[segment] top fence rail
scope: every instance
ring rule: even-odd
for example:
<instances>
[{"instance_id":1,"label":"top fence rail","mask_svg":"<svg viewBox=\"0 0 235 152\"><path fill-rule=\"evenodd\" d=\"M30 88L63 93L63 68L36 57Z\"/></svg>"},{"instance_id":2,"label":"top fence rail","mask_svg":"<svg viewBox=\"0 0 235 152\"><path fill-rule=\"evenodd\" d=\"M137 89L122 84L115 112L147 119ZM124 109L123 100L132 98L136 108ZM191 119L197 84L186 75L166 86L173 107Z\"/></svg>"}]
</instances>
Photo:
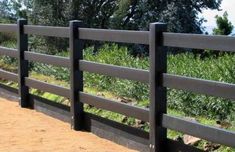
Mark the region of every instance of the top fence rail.
<instances>
[{"instance_id":1,"label":"top fence rail","mask_svg":"<svg viewBox=\"0 0 235 152\"><path fill-rule=\"evenodd\" d=\"M15 24L0 24L0 32L15 32L13 33L17 32L17 25Z\"/></svg>"},{"instance_id":2,"label":"top fence rail","mask_svg":"<svg viewBox=\"0 0 235 152\"><path fill-rule=\"evenodd\" d=\"M187 48L192 49L202 49L215 50L222 51L235 52L235 37L227 36L214 36L198 34L189 34L175 33L163 32L163 45L169 47ZM85 40L103 41L112 42L126 43L141 44L149 45L149 31L142 31L120 30L103 29L85 28L79 28L79 38ZM54 37L69 38L69 27L42 26L28 25L24 25L24 33L29 34ZM16 32L18 27L14 24L0 24L0 32Z\"/></svg>"},{"instance_id":3,"label":"top fence rail","mask_svg":"<svg viewBox=\"0 0 235 152\"><path fill-rule=\"evenodd\" d=\"M164 38L163 44L164 46L175 47L183 48L198 49L206 49L211 50L226 51L235 52L235 37L229 36L218 36L212 35L214 36L209 35L195 34L191 34L173 33L163 33L163 40Z\"/></svg>"}]
</instances>

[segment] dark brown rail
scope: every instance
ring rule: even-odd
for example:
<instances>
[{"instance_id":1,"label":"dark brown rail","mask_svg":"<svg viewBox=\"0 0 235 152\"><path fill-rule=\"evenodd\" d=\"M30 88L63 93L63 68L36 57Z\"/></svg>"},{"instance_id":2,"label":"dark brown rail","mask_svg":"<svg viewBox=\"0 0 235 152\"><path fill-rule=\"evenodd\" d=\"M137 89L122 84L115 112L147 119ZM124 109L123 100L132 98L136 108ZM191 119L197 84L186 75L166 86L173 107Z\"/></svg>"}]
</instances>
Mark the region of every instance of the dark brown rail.
<instances>
[{"instance_id":1,"label":"dark brown rail","mask_svg":"<svg viewBox=\"0 0 235 152\"><path fill-rule=\"evenodd\" d=\"M4 55L15 58L18 58L18 53L16 49L8 48L4 47L0 47L0 55Z\"/></svg>"},{"instance_id":2,"label":"dark brown rail","mask_svg":"<svg viewBox=\"0 0 235 152\"><path fill-rule=\"evenodd\" d=\"M14 32L14 34L17 30L17 25L15 24L0 24L0 32Z\"/></svg>"},{"instance_id":3,"label":"dark brown rail","mask_svg":"<svg viewBox=\"0 0 235 152\"><path fill-rule=\"evenodd\" d=\"M147 109L137 107L122 103L100 97L92 95L82 92L80 92L80 101L87 104L95 106L95 107L111 111L126 115L126 116L130 116L147 122L149 121L149 110Z\"/></svg>"},{"instance_id":4,"label":"dark brown rail","mask_svg":"<svg viewBox=\"0 0 235 152\"><path fill-rule=\"evenodd\" d=\"M142 70L138 69L130 68L119 66L104 64L89 61L81 60L79 66L80 64L80 69L83 71L100 74L106 75L114 77L122 78L124 79L133 80L145 83L148 83L149 81L149 72L146 70Z\"/></svg>"},{"instance_id":5,"label":"dark brown rail","mask_svg":"<svg viewBox=\"0 0 235 152\"><path fill-rule=\"evenodd\" d=\"M179 118L171 116L165 114L164 116L163 114L162 126L170 129L178 131L194 136L210 141L224 145L232 147L235 147L235 132L229 131L222 129L214 127L211 127L194 122L189 121Z\"/></svg>"},{"instance_id":6,"label":"dark brown rail","mask_svg":"<svg viewBox=\"0 0 235 152\"><path fill-rule=\"evenodd\" d=\"M214 81L200 79L187 77L183 76L179 76L168 74L164 74L163 77L163 85L166 87L173 89L180 89L188 91L193 91L191 92L197 93L214 96L217 97L221 97L235 100L235 93L234 95L235 89L235 85L233 84L226 83Z\"/></svg>"},{"instance_id":7,"label":"dark brown rail","mask_svg":"<svg viewBox=\"0 0 235 152\"><path fill-rule=\"evenodd\" d=\"M191 34L173 33L165 33L163 34L164 40L164 44L165 46L174 47L184 48L199 49L206 49L223 51L227 51L234 52L235 50L235 37L225 36L215 36L196 34Z\"/></svg>"},{"instance_id":8,"label":"dark brown rail","mask_svg":"<svg viewBox=\"0 0 235 152\"><path fill-rule=\"evenodd\" d=\"M18 78L17 74L10 72L0 69L0 78L1 78L15 82L19 81L18 80Z\"/></svg>"},{"instance_id":9,"label":"dark brown rail","mask_svg":"<svg viewBox=\"0 0 235 152\"><path fill-rule=\"evenodd\" d=\"M47 55L39 53L31 52L25 52L24 55L25 59L31 61L39 62L42 63L49 64L53 65L58 66L69 68L70 67L69 58L56 56L51 55Z\"/></svg>"},{"instance_id":10,"label":"dark brown rail","mask_svg":"<svg viewBox=\"0 0 235 152\"><path fill-rule=\"evenodd\" d=\"M67 88L66 88L56 85L49 84L45 82L40 81L30 78L25 78L25 82L27 86L33 88L43 91L48 92L62 96L69 98L70 92L71 91Z\"/></svg>"},{"instance_id":11,"label":"dark brown rail","mask_svg":"<svg viewBox=\"0 0 235 152\"><path fill-rule=\"evenodd\" d=\"M81 39L102 41L115 42L132 43L143 44L149 44L149 31L137 31L119 30L101 29L82 28L80 28L79 31L79 36Z\"/></svg>"},{"instance_id":12,"label":"dark brown rail","mask_svg":"<svg viewBox=\"0 0 235 152\"><path fill-rule=\"evenodd\" d=\"M69 28L67 27L63 27L47 26L38 26L30 25L26 25L25 27L24 25L24 30L25 34L30 34L43 36L58 37L65 38L69 38Z\"/></svg>"},{"instance_id":13,"label":"dark brown rail","mask_svg":"<svg viewBox=\"0 0 235 152\"><path fill-rule=\"evenodd\" d=\"M103 41L114 42L133 43L144 44L148 44L148 31L131 31L117 30L99 29L83 28L79 28L79 35L80 39L91 40ZM31 34L45 36L60 37L65 38L69 38L69 28L67 27L61 27L45 26L41 26L27 25L23 28L26 34Z\"/></svg>"}]
</instances>

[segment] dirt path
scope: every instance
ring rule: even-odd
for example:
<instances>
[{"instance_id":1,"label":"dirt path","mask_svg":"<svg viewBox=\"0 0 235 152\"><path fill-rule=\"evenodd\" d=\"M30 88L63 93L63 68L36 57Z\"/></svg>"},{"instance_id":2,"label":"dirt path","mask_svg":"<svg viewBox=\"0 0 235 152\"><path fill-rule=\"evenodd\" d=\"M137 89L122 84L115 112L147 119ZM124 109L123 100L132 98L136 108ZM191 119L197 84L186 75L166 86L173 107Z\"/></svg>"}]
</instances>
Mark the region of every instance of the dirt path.
<instances>
[{"instance_id":1,"label":"dirt path","mask_svg":"<svg viewBox=\"0 0 235 152\"><path fill-rule=\"evenodd\" d=\"M39 113L33 110L19 108L18 103L14 102L10 102L5 99L1 98L0 99L0 152L64 152L126 152L133 151L119 145L113 143L109 141L98 137L90 133L84 132L76 132L71 130L69 124L63 122L47 116L41 113Z\"/></svg>"}]
</instances>

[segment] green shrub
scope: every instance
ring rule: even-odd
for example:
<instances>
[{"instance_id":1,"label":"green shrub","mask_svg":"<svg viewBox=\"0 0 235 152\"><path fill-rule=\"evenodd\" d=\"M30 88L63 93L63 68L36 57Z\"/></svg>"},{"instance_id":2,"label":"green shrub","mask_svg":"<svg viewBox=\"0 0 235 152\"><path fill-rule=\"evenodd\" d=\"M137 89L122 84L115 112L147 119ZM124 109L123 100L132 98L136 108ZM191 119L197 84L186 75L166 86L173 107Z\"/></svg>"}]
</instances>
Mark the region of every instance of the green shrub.
<instances>
[{"instance_id":1,"label":"green shrub","mask_svg":"<svg viewBox=\"0 0 235 152\"><path fill-rule=\"evenodd\" d=\"M52 76L56 78L57 80L61 80L69 82L69 70L66 68L58 67L51 65L35 62L31 62L31 71L38 72L36 73L42 74L48 76Z\"/></svg>"},{"instance_id":2,"label":"green shrub","mask_svg":"<svg viewBox=\"0 0 235 152\"><path fill-rule=\"evenodd\" d=\"M168 73L192 77L225 82L231 83L235 83L235 55L231 54L224 54L217 57L210 56L202 59L199 55L194 55L191 53L185 53L176 55L168 54ZM181 111L190 116L207 116L208 118L225 119L235 111L235 106L231 101L224 99L209 96L194 94L193 93L179 90L169 89L168 94L168 106L169 108ZM149 92L149 86L145 84L138 82L115 78L107 76L84 72L84 86L87 88L94 88L99 91L109 91L114 95L132 98L137 101L137 104L143 106L148 106ZM91 47L84 50L84 58L87 60L96 62L116 65L142 69L149 69L149 59L146 57L134 57L130 55L128 49L125 47L120 47L117 45L112 44L110 45L105 45L95 54L93 54L93 48ZM35 72L49 76L52 76L59 80L67 81L69 83L69 69L34 62L29 65L31 65L31 70ZM63 52L56 55L64 56L68 56L68 52ZM9 64L13 62L9 60Z\"/></svg>"},{"instance_id":3,"label":"green shrub","mask_svg":"<svg viewBox=\"0 0 235 152\"><path fill-rule=\"evenodd\" d=\"M15 66L17 66L17 59L9 57L10 56L0 56L0 58L5 64L9 64ZM9 48L16 48L16 42L17 44L16 40L12 41L5 41L1 43L0 41L0 46L6 47Z\"/></svg>"},{"instance_id":4,"label":"green shrub","mask_svg":"<svg viewBox=\"0 0 235 152\"><path fill-rule=\"evenodd\" d=\"M96 74L85 73L85 85L89 87L100 87L103 89L111 91L120 96L122 96L134 98L137 100L147 100L149 92L148 87L147 85L138 82L120 79ZM84 55L86 60L102 63L135 68L144 69L148 69L149 64L147 58L136 58L132 56L128 53L128 49L125 47L120 47L117 45L111 44L113 45L105 45L100 49L98 53L94 55L92 49L92 48L85 50L85 54Z\"/></svg>"},{"instance_id":5,"label":"green shrub","mask_svg":"<svg viewBox=\"0 0 235 152\"><path fill-rule=\"evenodd\" d=\"M16 41L16 35L13 33L0 33L0 44L1 44L5 42Z\"/></svg>"},{"instance_id":6,"label":"green shrub","mask_svg":"<svg viewBox=\"0 0 235 152\"><path fill-rule=\"evenodd\" d=\"M185 53L176 55L168 54L168 72L174 74L192 77L225 82L231 83L235 83L235 55L231 55L225 54L216 58L210 57L201 59L200 55L196 56L191 53ZM234 104L230 101L224 99L208 96L195 94L188 92L177 90L168 90L168 104L169 108L170 108L182 111L187 115L195 116L196 115L202 115L210 117L208 118L226 119L234 110ZM123 80L95 74L86 74L85 77L87 86L99 88L100 87L103 89L108 90L118 95L123 96L134 98L138 101L148 100L149 92L149 88L147 85L133 81ZM149 63L148 58L135 58L128 54L127 48L123 47L119 47L116 45L106 45L95 55L92 54L92 49L86 50L85 57L88 60L104 63L130 67L144 69L149 69Z\"/></svg>"},{"instance_id":7,"label":"green shrub","mask_svg":"<svg viewBox=\"0 0 235 152\"><path fill-rule=\"evenodd\" d=\"M234 62L235 64L235 55L229 54L231 55L225 54L216 58L210 57L202 59L198 56L195 57L193 54L187 53L186 54L170 55L168 57L168 63L169 73L172 73L192 77L205 79L209 80L213 80L231 83L235 83L235 70L234 72L235 67ZM226 119L228 115L230 115L234 110L234 104L230 101L224 99L212 97L211 96L199 95L188 92L172 90L168 91L168 106L171 108L177 109L189 115L202 115L210 117L208 118Z\"/></svg>"}]
</instances>

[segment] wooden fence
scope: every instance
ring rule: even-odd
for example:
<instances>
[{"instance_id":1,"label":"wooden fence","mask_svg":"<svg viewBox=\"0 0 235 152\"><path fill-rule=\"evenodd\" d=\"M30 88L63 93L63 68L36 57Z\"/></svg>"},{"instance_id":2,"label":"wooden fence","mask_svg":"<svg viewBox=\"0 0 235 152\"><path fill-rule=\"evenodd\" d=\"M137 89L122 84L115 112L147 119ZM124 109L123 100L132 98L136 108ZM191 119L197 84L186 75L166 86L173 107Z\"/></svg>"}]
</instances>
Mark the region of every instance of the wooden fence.
<instances>
[{"instance_id":1,"label":"wooden fence","mask_svg":"<svg viewBox=\"0 0 235 152\"><path fill-rule=\"evenodd\" d=\"M27 25L27 20L19 19L17 25L7 24L0 24L0 32L16 32L18 44L17 49L13 49L0 47L0 55L5 55L18 59L18 74L11 73L0 69L0 78L16 82L20 85L18 92L20 99L20 105L23 107L31 107L32 98L37 99L33 104L42 102L46 104L45 99L41 99L29 93L29 88L33 88L52 93L69 98L71 103L70 108L50 103L52 107L58 108L65 111L64 114L70 110L70 114L66 115L71 118L71 125L73 129L78 130L89 128L92 130L92 120L98 121L99 125L106 124L106 127L113 127L113 129L106 129L111 134L115 134L117 130L119 136L124 136L118 140L132 137L133 142L140 143L146 147L140 149L130 144L127 146L143 151L202 151L195 148L167 138L167 129L170 129L194 136L213 142L232 147L235 147L235 133L233 132L214 127L203 125L199 123L168 115L167 112L167 96L166 94L167 88L184 90L202 94L225 98L235 100L235 85L226 83L199 79L169 74L167 72L167 47L189 48L196 49L206 49L235 52L235 38L224 36L214 36L191 34L170 33L166 32L167 25L162 23L154 23L150 24L150 31L136 31L118 30L100 29L84 28L82 22L78 21L71 21L69 27L55 27ZM110 100L83 92L83 71L125 79L142 82L150 85L150 109L141 108ZM150 51L150 71L124 67L97 63L83 60L83 48L84 40L132 43L149 45ZM70 69L70 89L59 86L46 83L30 78L28 74L28 61L34 61L57 66L65 67ZM28 51L28 35L37 35L54 37L69 38L70 50L70 58L47 55ZM150 132L148 133L140 130L116 123L105 123L104 119L99 117L91 118L87 113L83 111L83 104L85 103L100 108L142 120L150 123ZM90 123L87 123L88 119Z\"/></svg>"}]
</instances>

